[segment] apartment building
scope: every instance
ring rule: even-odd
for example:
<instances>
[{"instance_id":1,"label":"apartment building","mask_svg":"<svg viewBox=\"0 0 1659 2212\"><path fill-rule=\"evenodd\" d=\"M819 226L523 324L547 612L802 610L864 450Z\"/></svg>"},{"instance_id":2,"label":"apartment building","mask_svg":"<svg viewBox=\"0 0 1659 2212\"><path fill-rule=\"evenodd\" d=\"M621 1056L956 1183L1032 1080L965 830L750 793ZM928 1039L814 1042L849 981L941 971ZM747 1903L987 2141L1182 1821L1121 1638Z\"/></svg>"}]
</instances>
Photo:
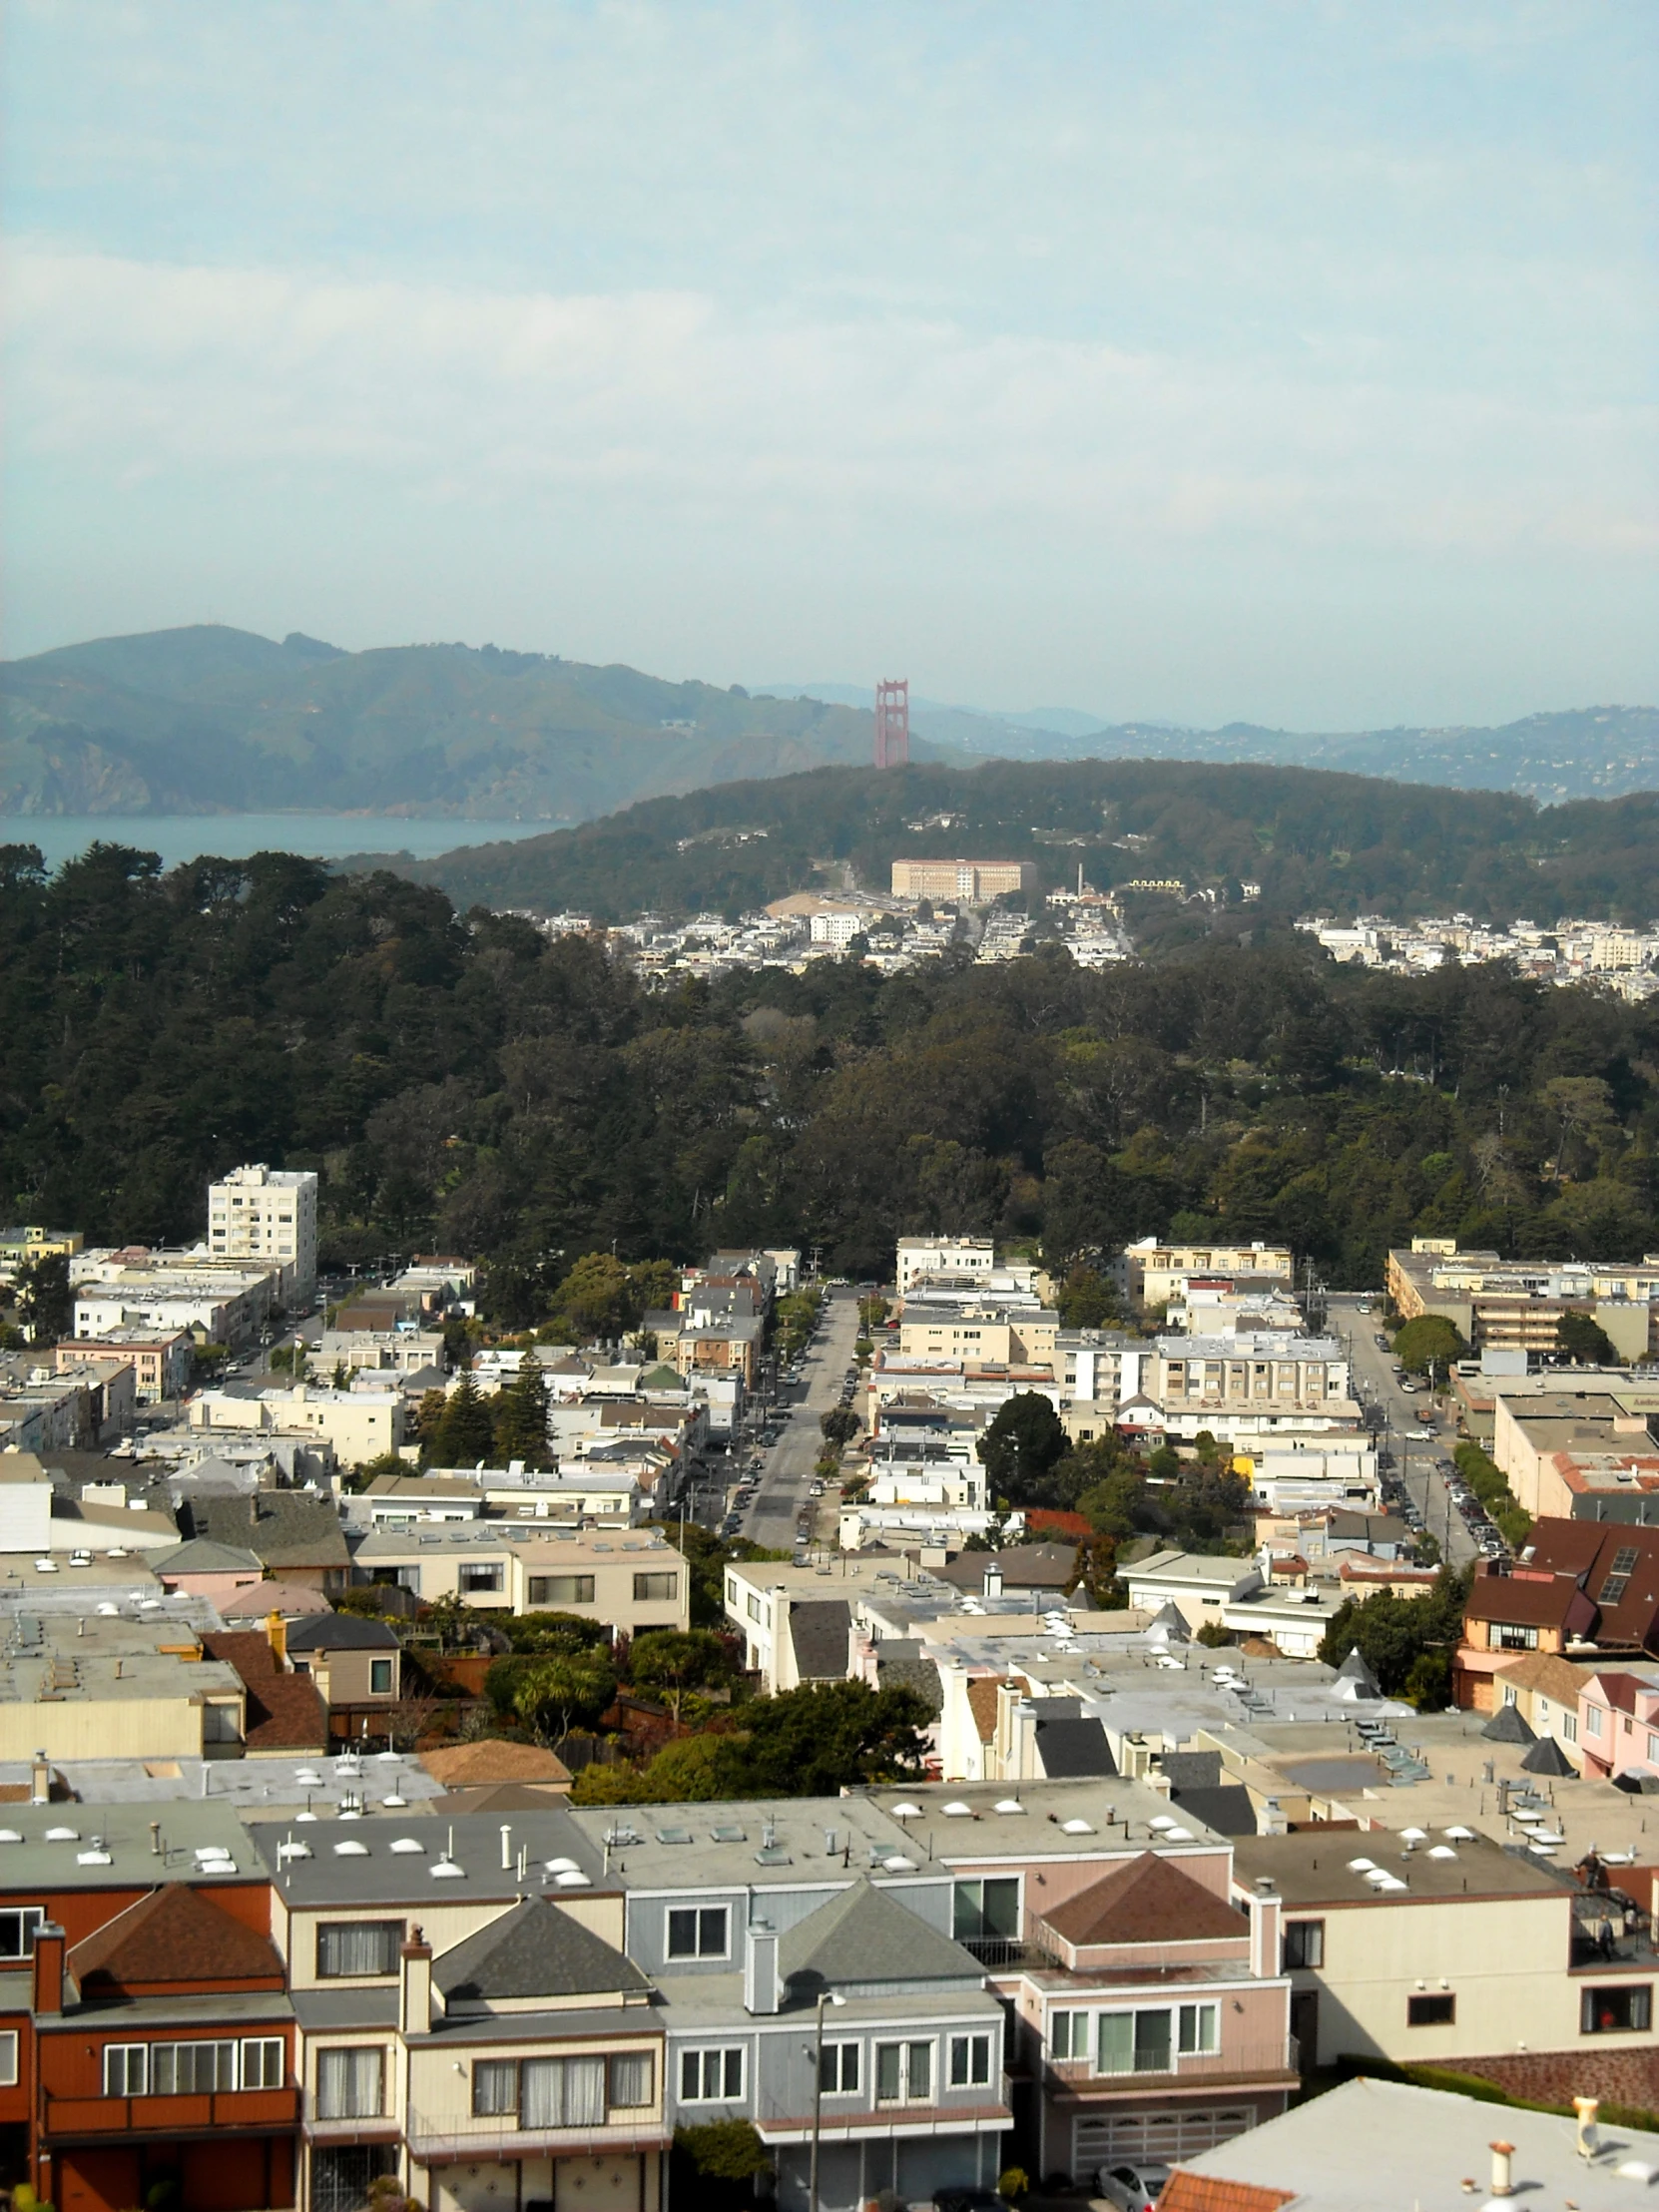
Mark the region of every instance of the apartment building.
<instances>
[{"instance_id":1,"label":"apartment building","mask_svg":"<svg viewBox=\"0 0 1659 2212\"><path fill-rule=\"evenodd\" d=\"M906 1298L917 1281L930 1277L965 1278L988 1278L996 1268L994 1241L989 1238L967 1237L902 1237L897 1240L895 1282L898 1298Z\"/></svg>"},{"instance_id":2,"label":"apartment building","mask_svg":"<svg viewBox=\"0 0 1659 2212\"><path fill-rule=\"evenodd\" d=\"M331 1388L301 1382L290 1388L230 1388L202 1390L190 1399L186 1415L192 1429L302 1435L324 1441L344 1465L359 1465L397 1450L404 1441L407 1404L397 1389Z\"/></svg>"},{"instance_id":3,"label":"apartment building","mask_svg":"<svg viewBox=\"0 0 1659 2212\"><path fill-rule=\"evenodd\" d=\"M1112 1273L1120 1288L1138 1304L1147 1308L1165 1307L1173 1297L1186 1296L1193 1278L1247 1278L1249 1288L1278 1285L1287 1289L1294 1283L1294 1257L1290 1248L1257 1241L1246 1243L1225 1241L1199 1243L1148 1237L1125 1247L1112 1263Z\"/></svg>"},{"instance_id":4,"label":"apartment building","mask_svg":"<svg viewBox=\"0 0 1659 2212\"><path fill-rule=\"evenodd\" d=\"M899 1324L899 1354L913 1359L1035 1365L1053 1362L1059 1327L1057 1312L1034 1307L1028 1311L1009 1311L989 1302L959 1305L911 1295L904 1303Z\"/></svg>"},{"instance_id":5,"label":"apartment building","mask_svg":"<svg viewBox=\"0 0 1659 2212\"><path fill-rule=\"evenodd\" d=\"M1648 1255L1641 1264L1502 1260L1494 1251L1459 1251L1452 1239L1414 1239L1410 1249L1389 1250L1386 1267L1387 1296L1405 1321L1430 1313L1448 1319L1475 1351L1488 1346L1518 1349L1537 1359L1555 1356L1559 1317L1572 1310L1590 1313L1624 1361L1639 1362L1659 1348L1659 1255Z\"/></svg>"},{"instance_id":6,"label":"apartment building","mask_svg":"<svg viewBox=\"0 0 1659 2212\"><path fill-rule=\"evenodd\" d=\"M1037 867L1031 862L959 859L905 858L891 862L891 896L902 898L922 898L982 904L1004 893L1035 890L1040 882Z\"/></svg>"},{"instance_id":7,"label":"apartment building","mask_svg":"<svg viewBox=\"0 0 1659 2212\"><path fill-rule=\"evenodd\" d=\"M1266 1334L1219 1337L1160 1336L1153 1393L1162 1400L1167 1420L1185 1411L1228 1410L1324 1410L1330 1401L1350 1399L1350 1364L1339 1340Z\"/></svg>"},{"instance_id":8,"label":"apartment building","mask_svg":"<svg viewBox=\"0 0 1659 2212\"><path fill-rule=\"evenodd\" d=\"M237 1669L212 1658L192 1620L167 1610L123 1616L105 1586L94 1590L83 1609L68 1610L59 1596L60 1577L39 1609L20 1609L8 1619L5 1656L0 1662L0 1760L28 1763L40 1752L57 1761L129 1758L169 1759L235 1755L247 1735L247 1693Z\"/></svg>"},{"instance_id":9,"label":"apartment building","mask_svg":"<svg viewBox=\"0 0 1659 2212\"><path fill-rule=\"evenodd\" d=\"M1498 1702L1493 1680L1505 1663L1532 1654L1596 1664L1659 1656L1659 1528L1555 1518L1535 1521L1519 1561L1507 1570L1488 1564L1475 1573L1465 1611L1463 1636L1453 1664L1453 1695L1457 1705L1487 1712Z\"/></svg>"},{"instance_id":10,"label":"apartment building","mask_svg":"<svg viewBox=\"0 0 1659 2212\"><path fill-rule=\"evenodd\" d=\"M157 1333L137 1328L115 1328L101 1337L60 1342L53 1350L57 1371L64 1374L89 1360L115 1356L132 1364L135 1393L137 1403L154 1403L181 1396L188 1384L194 1359L194 1340L188 1331Z\"/></svg>"},{"instance_id":11,"label":"apartment building","mask_svg":"<svg viewBox=\"0 0 1659 2212\"><path fill-rule=\"evenodd\" d=\"M263 1164L240 1166L209 1186L209 1249L216 1259L273 1262L280 1269L282 1304L294 1310L308 1309L314 1297L316 1277L318 1179L314 1172L274 1170Z\"/></svg>"},{"instance_id":12,"label":"apartment building","mask_svg":"<svg viewBox=\"0 0 1659 2212\"><path fill-rule=\"evenodd\" d=\"M1636 1378L1575 1378L1562 1373L1558 1387L1495 1388L1491 1453L1519 1503L1533 1516L1659 1524L1659 1385Z\"/></svg>"},{"instance_id":13,"label":"apartment building","mask_svg":"<svg viewBox=\"0 0 1659 2212\"><path fill-rule=\"evenodd\" d=\"M20 1266L50 1257L72 1258L83 1249L84 1240L80 1232L54 1229L39 1225L11 1225L0 1228L0 1283L12 1284Z\"/></svg>"},{"instance_id":14,"label":"apartment building","mask_svg":"<svg viewBox=\"0 0 1659 2212\"><path fill-rule=\"evenodd\" d=\"M253 1262L212 1265L203 1255L124 1253L82 1255L72 1265L74 1285L74 1334L77 1339L104 1338L127 1328L169 1337L187 1333L197 1345L215 1344L238 1350L252 1342L280 1302L280 1268Z\"/></svg>"},{"instance_id":15,"label":"apartment building","mask_svg":"<svg viewBox=\"0 0 1659 2212\"><path fill-rule=\"evenodd\" d=\"M390 1583L413 1591L424 1604L455 1597L474 1608L515 1614L551 1610L575 1613L630 1636L653 1627L687 1628L690 1620L689 1570L683 1556L654 1532L548 1535L525 1523L476 1523L407 1529L379 1529L351 1539L351 1580L357 1584Z\"/></svg>"}]
</instances>

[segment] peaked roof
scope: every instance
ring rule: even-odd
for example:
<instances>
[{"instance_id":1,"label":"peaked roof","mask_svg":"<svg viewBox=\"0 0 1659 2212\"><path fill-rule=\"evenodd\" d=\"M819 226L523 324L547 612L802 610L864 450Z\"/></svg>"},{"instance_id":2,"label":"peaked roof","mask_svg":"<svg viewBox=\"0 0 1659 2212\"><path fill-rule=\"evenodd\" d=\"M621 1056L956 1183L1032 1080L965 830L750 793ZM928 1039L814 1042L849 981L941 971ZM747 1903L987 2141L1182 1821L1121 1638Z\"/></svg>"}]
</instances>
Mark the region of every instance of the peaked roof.
<instances>
[{"instance_id":1,"label":"peaked roof","mask_svg":"<svg viewBox=\"0 0 1659 2212\"><path fill-rule=\"evenodd\" d=\"M496 1739L486 1738L470 1743L439 1748L419 1754L419 1763L432 1778L450 1790L507 1783L569 1783L572 1774L553 1752L542 1747Z\"/></svg>"},{"instance_id":2,"label":"peaked roof","mask_svg":"<svg viewBox=\"0 0 1659 2212\"><path fill-rule=\"evenodd\" d=\"M851 1629L851 1615L846 1599L802 1600L789 1606L789 1625L798 1673L802 1681L827 1680L838 1681L845 1678Z\"/></svg>"},{"instance_id":3,"label":"peaked roof","mask_svg":"<svg viewBox=\"0 0 1659 2212\"><path fill-rule=\"evenodd\" d=\"M288 1582L268 1580L248 1585L217 1602L224 1619L257 1617L262 1619L274 1611L286 1619L331 1611L327 1598L317 1590Z\"/></svg>"},{"instance_id":4,"label":"peaked roof","mask_svg":"<svg viewBox=\"0 0 1659 2212\"><path fill-rule=\"evenodd\" d=\"M1354 1700L1381 1698L1382 1693L1377 1678L1359 1648L1355 1646L1339 1668L1333 1687L1333 1694Z\"/></svg>"},{"instance_id":5,"label":"peaked roof","mask_svg":"<svg viewBox=\"0 0 1659 2212\"><path fill-rule=\"evenodd\" d=\"M192 1495L181 1504L181 1520L189 1523L188 1533L224 1544L251 1548L269 1566L349 1567L350 1555L333 1500L297 1491L263 1488L243 1495Z\"/></svg>"},{"instance_id":6,"label":"peaked roof","mask_svg":"<svg viewBox=\"0 0 1659 2212\"><path fill-rule=\"evenodd\" d=\"M1242 1917L1171 1861L1148 1851L1042 1916L1049 1928L1077 1947L1117 1944L1239 1938L1248 1932Z\"/></svg>"},{"instance_id":7,"label":"peaked roof","mask_svg":"<svg viewBox=\"0 0 1659 2212\"><path fill-rule=\"evenodd\" d=\"M1184 1617L1173 1601L1166 1601L1147 1623L1147 1633L1164 1642L1191 1643L1191 1631Z\"/></svg>"},{"instance_id":8,"label":"peaked roof","mask_svg":"<svg viewBox=\"0 0 1659 2212\"><path fill-rule=\"evenodd\" d=\"M67 1963L85 1993L90 1985L138 1994L155 1987L233 1981L280 1988L283 1984L282 1963L268 1939L236 1920L212 1899L183 1884L171 1884L148 1894L70 1950Z\"/></svg>"},{"instance_id":9,"label":"peaked roof","mask_svg":"<svg viewBox=\"0 0 1659 2212\"><path fill-rule=\"evenodd\" d=\"M997 1710L997 1694L1001 1678L984 1676L970 1679L966 1687L966 1696L980 1743L989 1743L994 1736Z\"/></svg>"},{"instance_id":10,"label":"peaked roof","mask_svg":"<svg viewBox=\"0 0 1659 2212\"><path fill-rule=\"evenodd\" d=\"M1039 1705L1036 1726L1036 1750L1047 1779L1073 1779L1114 1776L1118 1771L1103 1724L1098 1719L1075 1717L1043 1719Z\"/></svg>"},{"instance_id":11,"label":"peaked roof","mask_svg":"<svg viewBox=\"0 0 1659 2212\"><path fill-rule=\"evenodd\" d=\"M309 1676L278 1671L264 1630L205 1631L201 1641L209 1656L233 1665L246 1686L246 1747L256 1753L322 1750L328 1746L327 1709Z\"/></svg>"},{"instance_id":12,"label":"peaked roof","mask_svg":"<svg viewBox=\"0 0 1659 2212\"><path fill-rule=\"evenodd\" d=\"M1537 1740L1536 1733L1520 1714L1517 1704L1501 1704L1480 1731L1483 1739L1506 1744L1533 1745Z\"/></svg>"},{"instance_id":13,"label":"peaked roof","mask_svg":"<svg viewBox=\"0 0 1659 2212\"><path fill-rule=\"evenodd\" d=\"M149 1563L158 1574L211 1573L243 1573L257 1578L264 1574L264 1565L258 1554L245 1547L224 1543L205 1537L196 1537L166 1551L151 1556Z\"/></svg>"},{"instance_id":14,"label":"peaked roof","mask_svg":"<svg viewBox=\"0 0 1659 2212\"><path fill-rule=\"evenodd\" d=\"M1572 1777L1577 1773L1554 1737L1545 1735L1534 1742L1524 1755L1520 1763L1524 1771L1549 1777Z\"/></svg>"},{"instance_id":15,"label":"peaked roof","mask_svg":"<svg viewBox=\"0 0 1659 2212\"><path fill-rule=\"evenodd\" d=\"M963 1947L934 1929L889 1894L861 1878L782 1936L778 1949L782 1979L839 1984L979 1980L983 1968Z\"/></svg>"},{"instance_id":16,"label":"peaked roof","mask_svg":"<svg viewBox=\"0 0 1659 2212\"><path fill-rule=\"evenodd\" d=\"M546 1899L525 1898L517 1907L444 1953L433 1965L433 1981L448 2003L645 1991L650 1984L631 1960Z\"/></svg>"},{"instance_id":17,"label":"peaked roof","mask_svg":"<svg viewBox=\"0 0 1659 2212\"><path fill-rule=\"evenodd\" d=\"M364 1649L396 1649L400 1645L396 1633L386 1621L357 1615L327 1612L298 1619L286 1630L286 1644L289 1651Z\"/></svg>"}]
</instances>

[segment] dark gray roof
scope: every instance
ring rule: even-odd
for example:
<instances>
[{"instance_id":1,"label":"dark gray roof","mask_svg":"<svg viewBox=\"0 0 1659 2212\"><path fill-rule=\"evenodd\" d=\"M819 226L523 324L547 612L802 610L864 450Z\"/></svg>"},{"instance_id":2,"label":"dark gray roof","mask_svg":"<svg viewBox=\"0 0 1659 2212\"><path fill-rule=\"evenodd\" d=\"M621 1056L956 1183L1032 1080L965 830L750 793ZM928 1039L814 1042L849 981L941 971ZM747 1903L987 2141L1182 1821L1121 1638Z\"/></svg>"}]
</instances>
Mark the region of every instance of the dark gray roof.
<instances>
[{"instance_id":1,"label":"dark gray roof","mask_svg":"<svg viewBox=\"0 0 1659 2212\"><path fill-rule=\"evenodd\" d=\"M923 1656L919 1639L886 1639L876 1646L877 1686L882 1689L903 1687L914 1691L926 1704L930 1713L935 1716L943 1712L942 1686L935 1662Z\"/></svg>"},{"instance_id":2,"label":"dark gray roof","mask_svg":"<svg viewBox=\"0 0 1659 2212\"><path fill-rule=\"evenodd\" d=\"M1220 1751L1166 1751L1159 1756L1156 1762L1161 1772L1169 1779L1173 1792L1199 1789L1215 1789L1221 1787L1222 1763Z\"/></svg>"},{"instance_id":3,"label":"dark gray roof","mask_svg":"<svg viewBox=\"0 0 1659 2212\"><path fill-rule=\"evenodd\" d=\"M188 1535L254 1550L269 1567L326 1566L349 1567L350 1555L332 1499L303 1492L262 1489L250 1495L191 1495L180 1506L180 1520Z\"/></svg>"},{"instance_id":4,"label":"dark gray roof","mask_svg":"<svg viewBox=\"0 0 1659 2212\"><path fill-rule=\"evenodd\" d=\"M1047 1779L1064 1779L1113 1776L1118 1772L1104 1727L1098 1720L1084 1718L1045 1720L1039 1717L1036 1724L1036 1751Z\"/></svg>"},{"instance_id":5,"label":"dark gray roof","mask_svg":"<svg viewBox=\"0 0 1659 2212\"><path fill-rule=\"evenodd\" d=\"M800 1680L842 1680L846 1677L851 1627L850 1608L844 1599L799 1601L790 1607L790 1628Z\"/></svg>"},{"instance_id":6,"label":"dark gray roof","mask_svg":"<svg viewBox=\"0 0 1659 2212\"><path fill-rule=\"evenodd\" d=\"M1572 1777L1577 1773L1553 1736L1544 1736L1533 1743L1524 1755L1520 1763L1524 1771L1549 1777Z\"/></svg>"},{"instance_id":7,"label":"dark gray roof","mask_svg":"<svg viewBox=\"0 0 1659 2212\"><path fill-rule=\"evenodd\" d=\"M779 1947L781 1977L811 1986L908 1982L982 1982L983 1968L963 1947L931 1927L890 1894L861 1879L782 1935Z\"/></svg>"},{"instance_id":8,"label":"dark gray roof","mask_svg":"<svg viewBox=\"0 0 1659 2212\"><path fill-rule=\"evenodd\" d=\"M1255 1836L1258 1832L1256 1813L1248 1789L1242 1785L1229 1784L1214 1788L1182 1788L1172 1793L1172 1802L1186 1821L1196 1821L1219 1834L1230 1836Z\"/></svg>"},{"instance_id":9,"label":"dark gray roof","mask_svg":"<svg viewBox=\"0 0 1659 2212\"><path fill-rule=\"evenodd\" d=\"M513 1910L444 1953L433 1965L433 1981L448 2003L645 1991L649 1984L631 1960L549 1901L529 1897Z\"/></svg>"},{"instance_id":10,"label":"dark gray roof","mask_svg":"<svg viewBox=\"0 0 1659 2212\"><path fill-rule=\"evenodd\" d=\"M1483 1739L1507 1744L1534 1745L1537 1740L1536 1733L1523 1718L1516 1704L1502 1704L1479 1732Z\"/></svg>"},{"instance_id":11,"label":"dark gray roof","mask_svg":"<svg viewBox=\"0 0 1659 2212\"><path fill-rule=\"evenodd\" d=\"M991 1552L965 1551L931 1571L961 1588L981 1589L986 1568L1000 1568L1004 1588L1065 1588L1076 1575L1077 1546L1064 1543L1026 1543Z\"/></svg>"},{"instance_id":12,"label":"dark gray roof","mask_svg":"<svg viewBox=\"0 0 1659 2212\"><path fill-rule=\"evenodd\" d=\"M286 1633L286 1645L289 1652L296 1650L397 1649L400 1641L386 1621L344 1613L322 1613L306 1616L290 1624Z\"/></svg>"}]
</instances>

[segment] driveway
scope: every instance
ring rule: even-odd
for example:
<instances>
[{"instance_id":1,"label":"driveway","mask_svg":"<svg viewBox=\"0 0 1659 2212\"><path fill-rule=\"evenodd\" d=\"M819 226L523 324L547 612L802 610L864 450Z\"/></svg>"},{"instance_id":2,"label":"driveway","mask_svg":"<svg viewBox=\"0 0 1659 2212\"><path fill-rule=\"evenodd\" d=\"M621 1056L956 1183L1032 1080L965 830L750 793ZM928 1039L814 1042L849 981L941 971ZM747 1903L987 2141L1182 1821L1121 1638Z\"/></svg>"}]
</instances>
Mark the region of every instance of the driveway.
<instances>
[{"instance_id":1,"label":"driveway","mask_svg":"<svg viewBox=\"0 0 1659 2212\"><path fill-rule=\"evenodd\" d=\"M764 1453L761 1485L744 1518L741 1533L756 1543L775 1549L793 1550L798 1512L807 1499L822 1444L820 1417L839 1401L844 1373L853 1363L853 1348L857 1335L857 1295L849 1289L830 1292L820 1332L804 1357L801 1380L781 1395L780 1405L790 1407L790 1418L780 1424L778 1443Z\"/></svg>"}]
</instances>

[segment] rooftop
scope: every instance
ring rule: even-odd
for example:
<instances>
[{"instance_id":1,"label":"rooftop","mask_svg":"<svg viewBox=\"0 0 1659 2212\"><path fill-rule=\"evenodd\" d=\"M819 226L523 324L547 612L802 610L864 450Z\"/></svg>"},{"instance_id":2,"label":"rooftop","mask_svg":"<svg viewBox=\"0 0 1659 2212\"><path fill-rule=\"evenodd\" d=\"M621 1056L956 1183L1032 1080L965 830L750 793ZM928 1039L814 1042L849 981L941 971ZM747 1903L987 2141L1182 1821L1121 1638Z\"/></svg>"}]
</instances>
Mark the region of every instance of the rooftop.
<instances>
[{"instance_id":1,"label":"rooftop","mask_svg":"<svg viewBox=\"0 0 1659 2212\"><path fill-rule=\"evenodd\" d=\"M1304 1831L1295 1835L1235 1839L1235 1877L1245 1888L1269 1877L1288 1908L1384 1906L1451 1899L1532 1898L1565 1902L1561 1880L1533 1858L1507 1850L1487 1836L1429 1831L1427 1842L1415 1843L1384 1831ZM1391 1885L1370 1879L1373 1870L1392 1877Z\"/></svg>"}]
</instances>

